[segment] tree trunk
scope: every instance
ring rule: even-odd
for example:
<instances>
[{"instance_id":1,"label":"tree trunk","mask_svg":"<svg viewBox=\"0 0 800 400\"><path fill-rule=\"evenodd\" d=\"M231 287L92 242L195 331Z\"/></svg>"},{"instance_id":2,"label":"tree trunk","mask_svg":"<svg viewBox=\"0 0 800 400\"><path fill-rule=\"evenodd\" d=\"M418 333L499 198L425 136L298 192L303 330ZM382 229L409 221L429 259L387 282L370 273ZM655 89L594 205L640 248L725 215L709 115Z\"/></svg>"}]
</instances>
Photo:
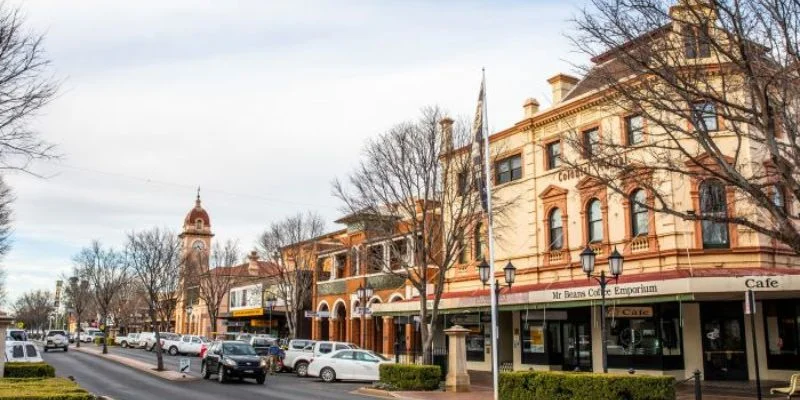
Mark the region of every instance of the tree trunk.
<instances>
[{"instance_id":1,"label":"tree trunk","mask_svg":"<svg viewBox=\"0 0 800 400\"><path fill-rule=\"evenodd\" d=\"M103 328L102 349L102 354L108 354L107 345L108 331L108 327L106 323L102 323ZM103 314L102 321L107 321L107 316Z\"/></svg>"},{"instance_id":2,"label":"tree trunk","mask_svg":"<svg viewBox=\"0 0 800 400\"><path fill-rule=\"evenodd\" d=\"M76 345L76 348L80 348L80 343L81 345L80 338L81 327L80 324L81 318L81 314L76 314L77 319L76 324L76 337L75 341Z\"/></svg>"},{"instance_id":3,"label":"tree trunk","mask_svg":"<svg viewBox=\"0 0 800 400\"><path fill-rule=\"evenodd\" d=\"M156 352L157 364L156 371L163 371L164 369L163 356L160 341L161 340L158 328L155 332L155 344L154 344ZM156 315L155 310L151 308L150 311L150 315L153 326L157 326L156 321Z\"/></svg>"}]
</instances>

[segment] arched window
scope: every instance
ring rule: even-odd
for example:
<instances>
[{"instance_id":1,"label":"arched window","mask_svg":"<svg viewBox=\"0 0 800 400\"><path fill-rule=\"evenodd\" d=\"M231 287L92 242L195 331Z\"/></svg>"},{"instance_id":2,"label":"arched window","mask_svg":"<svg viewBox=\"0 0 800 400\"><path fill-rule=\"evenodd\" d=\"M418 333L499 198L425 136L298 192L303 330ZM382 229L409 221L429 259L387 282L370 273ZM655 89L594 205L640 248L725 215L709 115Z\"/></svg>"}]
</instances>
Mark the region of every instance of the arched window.
<instances>
[{"instance_id":1,"label":"arched window","mask_svg":"<svg viewBox=\"0 0 800 400\"><path fill-rule=\"evenodd\" d=\"M588 241L589 243L600 242L603 240L603 225L601 207L601 202L597 199L593 199L588 203L587 210L587 223Z\"/></svg>"},{"instance_id":2,"label":"arched window","mask_svg":"<svg viewBox=\"0 0 800 400\"><path fill-rule=\"evenodd\" d=\"M788 209L787 204L785 198L785 192L783 186L779 184L773 186L772 190L771 198L774 205L783 211L788 213Z\"/></svg>"},{"instance_id":3,"label":"arched window","mask_svg":"<svg viewBox=\"0 0 800 400\"><path fill-rule=\"evenodd\" d=\"M203 227L203 223L202 219L197 219L196 222L196 229L202 229Z\"/></svg>"},{"instance_id":4,"label":"arched window","mask_svg":"<svg viewBox=\"0 0 800 400\"><path fill-rule=\"evenodd\" d=\"M484 241L482 231L482 223L478 222L475 226L473 235L474 235L474 260L480 260L484 257L483 253Z\"/></svg>"},{"instance_id":5,"label":"arched window","mask_svg":"<svg viewBox=\"0 0 800 400\"><path fill-rule=\"evenodd\" d=\"M467 257L467 245L462 234L457 237L456 249L458 257L458 264L465 264L468 262Z\"/></svg>"},{"instance_id":6,"label":"arched window","mask_svg":"<svg viewBox=\"0 0 800 400\"><path fill-rule=\"evenodd\" d=\"M708 217L727 217L727 208L726 193L724 185L720 181L713 179L705 180L700 186L699 191L700 210L701 216ZM725 248L729 247L729 236L727 223L707 220L701 221L703 244L704 248Z\"/></svg>"},{"instance_id":7,"label":"arched window","mask_svg":"<svg viewBox=\"0 0 800 400\"><path fill-rule=\"evenodd\" d=\"M630 198L631 228L631 233L633 237L637 236L649 234L649 214L648 210L645 206L647 200L645 191L641 189L638 189L631 193Z\"/></svg>"},{"instance_id":8,"label":"arched window","mask_svg":"<svg viewBox=\"0 0 800 400\"><path fill-rule=\"evenodd\" d=\"M561 212L559 208L554 208L550 214L548 223L549 227L549 236L550 244L549 246L550 250L559 250L563 248L564 241L563 234L562 216Z\"/></svg>"}]
</instances>

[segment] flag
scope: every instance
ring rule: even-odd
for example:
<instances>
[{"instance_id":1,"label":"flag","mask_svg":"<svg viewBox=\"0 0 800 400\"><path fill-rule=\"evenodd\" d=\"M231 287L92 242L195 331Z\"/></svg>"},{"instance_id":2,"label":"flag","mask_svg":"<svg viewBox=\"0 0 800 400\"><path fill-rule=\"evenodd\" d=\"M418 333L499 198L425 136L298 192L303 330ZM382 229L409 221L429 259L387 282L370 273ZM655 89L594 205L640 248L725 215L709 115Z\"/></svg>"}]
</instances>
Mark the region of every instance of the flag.
<instances>
[{"instance_id":1,"label":"flag","mask_svg":"<svg viewBox=\"0 0 800 400\"><path fill-rule=\"evenodd\" d=\"M481 82L475 116L472 129L473 141L471 147L473 174L473 181L476 187L479 191L481 202L484 212L488 212L487 184L486 186L484 163L484 121L485 117L484 113L485 91L485 76Z\"/></svg>"}]
</instances>

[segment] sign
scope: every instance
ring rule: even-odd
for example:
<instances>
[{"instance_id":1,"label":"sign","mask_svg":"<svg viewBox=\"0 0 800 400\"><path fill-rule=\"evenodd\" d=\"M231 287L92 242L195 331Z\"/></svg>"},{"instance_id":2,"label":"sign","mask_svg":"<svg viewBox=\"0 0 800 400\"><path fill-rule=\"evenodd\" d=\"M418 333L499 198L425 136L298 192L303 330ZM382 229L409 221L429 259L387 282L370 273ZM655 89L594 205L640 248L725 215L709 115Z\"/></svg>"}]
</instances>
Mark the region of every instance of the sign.
<instances>
[{"instance_id":1,"label":"sign","mask_svg":"<svg viewBox=\"0 0 800 400\"><path fill-rule=\"evenodd\" d=\"M317 314L318 317L321 318L329 318L330 316L330 312L328 311L318 311Z\"/></svg>"},{"instance_id":2,"label":"sign","mask_svg":"<svg viewBox=\"0 0 800 400\"><path fill-rule=\"evenodd\" d=\"M304 314L305 314L305 318L313 318L318 316L317 313L318 312L306 310Z\"/></svg>"},{"instance_id":3,"label":"sign","mask_svg":"<svg viewBox=\"0 0 800 400\"><path fill-rule=\"evenodd\" d=\"M264 312L263 308L255 308L253 309L248 309L238 310L232 311L232 316L235 317L256 316L260 316L264 314Z\"/></svg>"},{"instance_id":4,"label":"sign","mask_svg":"<svg viewBox=\"0 0 800 400\"><path fill-rule=\"evenodd\" d=\"M263 288L261 284L255 284L233 288L229 292L229 300L230 310L234 312L238 309L244 309L263 308Z\"/></svg>"},{"instance_id":5,"label":"sign","mask_svg":"<svg viewBox=\"0 0 800 400\"><path fill-rule=\"evenodd\" d=\"M250 324L253 327L264 327L277 326L278 320L272 320L270 324L270 320L251 319Z\"/></svg>"},{"instance_id":6,"label":"sign","mask_svg":"<svg viewBox=\"0 0 800 400\"><path fill-rule=\"evenodd\" d=\"M528 311L524 313L520 312L523 319L528 320L549 320L553 321L556 320L560 321L567 320L567 312L562 310L542 311L544 310L534 310L532 311Z\"/></svg>"},{"instance_id":7,"label":"sign","mask_svg":"<svg viewBox=\"0 0 800 400\"><path fill-rule=\"evenodd\" d=\"M245 322L243 321L227 321L227 322L226 326L233 327L243 327L245 326Z\"/></svg>"},{"instance_id":8,"label":"sign","mask_svg":"<svg viewBox=\"0 0 800 400\"><path fill-rule=\"evenodd\" d=\"M357 310L357 315L363 315L367 316L372 315L372 311L370 308L366 307L358 307Z\"/></svg>"},{"instance_id":9,"label":"sign","mask_svg":"<svg viewBox=\"0 0 800 400\"><path fill-rule=\"evenodd\" d=\"M19 329L23 329L24 327L24 323L22 322L18 322L17 321L16 326Z\"/></svg>"},{"instance_id":10,"label":"sign","mask_svg":"<svg viewBox=\"0 0 800 400\"><path fill-rule=\"evenodd\" d=\"M180 361L179 368L179 372L184 373L188 373L190 370L191 360L188 358L181 358Z\"/></svg>"},{"instance_id":11,"label":"sign","mask_svg":"<svg viewBox=\"0 0 800 400\"><path fill-rule=\"evenodd\" d=\"M619 307L612 307L607 310L607 317L624 318L648 318L653 317L653 307Z\"/></svg>"},{"instance_id":12,"label":"sign","mask_svg":"<svg viewBox=\"0 0 800 400\"><path fill-rule=\"evenodd\" d=\"M769 277L765 278L758 279L754 278L749 278L745 280L745 287L749 289L775 289L780 287L780 282L776 279Z\"/></svg>"}]
</instances>

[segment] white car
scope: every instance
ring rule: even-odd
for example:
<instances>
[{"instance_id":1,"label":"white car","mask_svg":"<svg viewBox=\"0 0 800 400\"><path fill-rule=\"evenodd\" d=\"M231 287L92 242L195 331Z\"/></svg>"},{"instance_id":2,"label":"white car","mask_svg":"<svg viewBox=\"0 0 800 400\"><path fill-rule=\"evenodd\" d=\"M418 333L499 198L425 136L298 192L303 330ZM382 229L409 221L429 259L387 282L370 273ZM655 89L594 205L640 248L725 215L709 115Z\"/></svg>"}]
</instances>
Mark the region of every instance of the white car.
<instances>
[{"instance_id":1,"label":"white car","mask_svg":"<svg viewBox=\"0 0 800 400\"><path fill-rule=\"evenodd\" d=\"M6 337L6 341L27 341L27 334L25 330L19 329L7 329Z\"/></svg>"},{"instance_id":2,"label":"white car","mask_svg":"<svg viewBox=\"0 0 800 400\"><path fill-rule=\"evenodd\" d=\"M139 333L130 333L127 335L117 335L114 339L114 343L124 348L133 347L137 347L139 342Z\"/></svg>"},{"instance_id":3,"label":"white car","mask_svg":"<svg viewBox=\"0 0 800 400\"><path fill-rule=\"evenodd\" d=\"M317 377L328 383L337 380L351 380L378 381L380 377L380 365L394 362L382 355L369 350L351 349L347 350L339 350L325 356L313 358L308 366L308 376Z\"/></svg>"},{"instance_id":4,"label":"white car","mask_svg":"<svg viewBox=\"0 0 800 400\"><path fill-rule=\"evenodd\" d=\"M81 331L80 334L80 341L85 343L89 343L93 342L97 334L101 334L102 336L102 331L98 329L94 328L88 328L86 329Z\"/></svg>"},{"instance_id":5,"label":"white car","mask_svg":"<svg viewBox=\"0 0 800 400\"><path fill-rule=\"evenodd\" d=\"M51 330L46 333L45 339L44 352L48 352L49 349L61 349L65 352L67 352L69 343L68 335L66 331L60 330Z\"/></svg>"},{"instance_id":6,"label":"white car","mask_svg":"<svg viewBox=\"0 0 800 400\"><path fill-rule=\"evenodd\" d=\"M43 362L43 359L33 343L28 341L6 341L5 362Z\"/></svg>"},{"instance_id":7,"label":"white car","mask_svg":"<svg viewBox=\"0 0 800 400\"><path fill-rule=\"evenodd\" d=\"M164 348L170 355L175 356L179 354L200 355L203 342L208 346L209 340L204 337L195 335L182 335L178 341L169 341L169 346L165 340Z\"/></svg>"},{"instance_id":8,"label":"white car","mask_svg":"<svg viewBox=\"0 0 800 400\"><path fill-rule=\"evenodd\" d=\"M289 358L292 360L292 364L288 364L284 361L284 366L293 369L298 376L303 377L307 376L307 368L312 359L332 353L339 350L358 349L359 347L354 344L345 342L323 341L316 341L301 350L295 350L291 349L287 351L284 359Z\"/></svg>"},{"instance_id":9,"label":"white car","mask_svg":"<svg viewBox=\"0 0 800 400\"><path fill-rule=\"evenodd\" d=\"M173 353L172 349L174 348L177 349L181 342L181 336L177 334L173 333L159 333L160 340L161 346L163 352L169 352L170 355L178 355L178 352Z\"/></svg>"}]
</instances>

